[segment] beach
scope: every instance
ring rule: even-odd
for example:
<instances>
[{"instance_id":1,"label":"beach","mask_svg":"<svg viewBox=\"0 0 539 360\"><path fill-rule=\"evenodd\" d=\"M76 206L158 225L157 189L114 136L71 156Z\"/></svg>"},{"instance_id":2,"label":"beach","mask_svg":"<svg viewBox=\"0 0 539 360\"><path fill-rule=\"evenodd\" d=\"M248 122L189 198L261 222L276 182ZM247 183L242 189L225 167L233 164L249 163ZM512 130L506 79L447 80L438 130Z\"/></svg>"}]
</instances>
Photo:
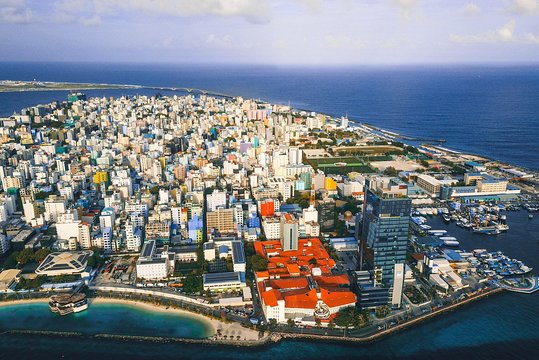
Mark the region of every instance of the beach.
<instances>
[{"instance_id":1,"label":"beach","mask_svg":"<svg viewBox=\"0 0 539 360\"><path fill-rule=\"evenodd\" d=\"M179 314L195 318L211 326L212 332L213 335L220 339L226 335L227 338L240 336L241 341L247 340L250 341L258 340L258 332L241 326L241 324L234 322L226 322L216 319L211 318L185 310L177 308L160 306L160 305L153 304L131 300L123 300L98 297L90 299L90 305L102 303L111 304L127 304L141 308L149 311L174 314ZM218 335L220 332L221 336Z\"/></svg>"},{"instance_id":2,"label":"beach","mask_svg":"<svg viewBox=\"0 0 539 360\"><path fill-rule=\"evenodd\" d=\"M204 324L210 328L210 337L215 340L231 342L232 341L259 341L259 335L258 331L246 328L236 322L226 322L208 317L182 309L170 307L166 307L154 304L132 300L116 299L98 297L96 298L90 298L90 310L92 305L103 304L112 304L130 306L151 312L164 313L175 315L180 315L190 317ZM0 302L0 307L12 305L39 303L46 303L49 299L42 298L40 299L31 299L13 300Z\"/></svg>"}]
</instances>

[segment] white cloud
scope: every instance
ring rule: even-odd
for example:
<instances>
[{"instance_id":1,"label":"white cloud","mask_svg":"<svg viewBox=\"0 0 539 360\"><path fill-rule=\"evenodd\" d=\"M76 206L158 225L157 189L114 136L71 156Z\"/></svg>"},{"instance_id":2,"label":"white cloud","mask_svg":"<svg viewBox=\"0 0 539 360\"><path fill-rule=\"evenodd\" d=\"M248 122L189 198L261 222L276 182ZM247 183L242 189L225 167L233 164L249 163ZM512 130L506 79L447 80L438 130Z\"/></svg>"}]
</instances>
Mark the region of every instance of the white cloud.
<instances>
[{"instance_id":1,"label":"white cloud","mask_svg":"<svg viewBox=\"0 0 539 360\"><path fill-rule=\"evenodd\" d=\"M468 3L468 4L461 8L458 13L462 15L475 15L481 12L481 8L477 5L474 3Z\"/></svg>"},{"instance_id":2,"label":"white cloud","mask_svg":"<svg viewBox=\"0 0 539 360\"><path fill-rule=\"evenodd\" d=\"M324 37L324 47L331 49L360 49L366 46L361 40L357 39L353 39L348 36L335 36L329 35Z\"/></svg>"},{"instance_id":3,"label":"white cloud","mask_svg":"<svg viewBox=\"0 0 539 360\"><path fill-rule=\"evenodd\" d=\"M101 24L101 17L97 15L95 15L89 18L84 18L80 20L80 23L85 26L96 26Z\"/></svg>"},{"instance_id":4,"label":"white cloud","mask_svg":"<svg viewBox=\"0 0 539 360\"><path fill-rule=\"evenodd\" d=\"M536 35L532 33L526 33L524 37L524 41L531 44L539 44L539 35Z\"/></svg>"},{"instance_id":5,"label":"white cloud","mask_svg":"<svg viewBox=\"0 0 539 360\"><path fill-rule=\"evenodd\" d=\"M35 16L31 9L26 6L26 2L23 0L0 0L0 23L22 24L26 24L35 21Z\"/></svg>"},{"instance_id":6,"label":"white cloud","mask_svg":"<svg viewBox=\"0 0 539 360\"><path fill-rule=\"evenodd\" d=\"M231 48L233 45L233 41L231 36L226 34L221 36L213 34L209 34L206 38L206 44L210 45L211 47L226 48Z\"/></svg>"},{"instance_id":7,"label":"white cloud","mask_svg":"<svg viewBox=\"0 0 539 360\"><path fill-rule=\"evenodd\" d=\"M392 2L398 6L401 10L401 15L404 19L409 20L411 17L411 13L413 9L414 8L419 4L419 0L392 0Z\"/></svg>"},{"instance_id":8,"label":"white cloud","mask_svg":"<svg viewBox=\"0 0 539 360\"><path fill-rule=\"evenodd\" d=\"M311 11L314 13L319 13L321 9L323 1L324 0L295 0L295 1L304 5Z\"/></svg>"},{"instance_id":9,"label":"white cloud","mask_svg":"<svg viewBox=\"0 0 539 360\"><path fill-rule=\"evenodd\" d=\"M523 15L531 15L538 14L539 12L539 0L512 0L512 5L509 10L512 12Z\"/></svg>"},{"instance_id":10,"label":"white cloud","mask_svg":"<svg viewBox=\"0 0 539 360\"><path fill-rule=\"evenodd\" d=\"M470 43L486 43L509 42L515 40L514 35L514 30L516 24L514 20L511 20L500 28L494 31L489 31L481 34L473 35L460 35L450 34L450 41L457 43L469 44Z\"/></svg>"},{"instance_id":11,"label":"white cloud","mask_svg":"<svg viewBox=\"0 0 539 360\"><path fill-rule=\"evenodd\" d=\"M212 15L223 17L241 17L253 23L263 23L269 21L270 9L268 0L197 0L195 1L189 0L93 0L93 6L98 13L115 13L119 11L123 11L140 12L149 15L165 15L182 17ZM79 1L77 0L66 0L69 1Z\"/></svg>"}]
</instances>

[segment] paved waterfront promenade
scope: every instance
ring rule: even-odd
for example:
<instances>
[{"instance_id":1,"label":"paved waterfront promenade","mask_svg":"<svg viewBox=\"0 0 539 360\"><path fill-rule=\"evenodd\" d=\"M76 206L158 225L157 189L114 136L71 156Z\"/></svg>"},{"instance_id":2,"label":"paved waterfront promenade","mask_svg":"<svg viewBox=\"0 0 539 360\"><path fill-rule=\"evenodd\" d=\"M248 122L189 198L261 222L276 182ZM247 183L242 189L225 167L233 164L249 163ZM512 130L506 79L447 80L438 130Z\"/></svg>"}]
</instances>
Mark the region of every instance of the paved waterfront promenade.
<instances>
[{"instance_id":1,"label":"paved waterfront promenade","mask_svg":"<svg viewBox=\"0 0 539 360\"><path fill-rule=\"evenodd\" d=\"M527 287L516 286L507 284L507 283L499 282L496 284L502 288L509 291L514 292L520 293L529 294L533 293L539 290L539 277L531 277L527 279L530 281L530 285Z\"/></svg>"}]
</instances>

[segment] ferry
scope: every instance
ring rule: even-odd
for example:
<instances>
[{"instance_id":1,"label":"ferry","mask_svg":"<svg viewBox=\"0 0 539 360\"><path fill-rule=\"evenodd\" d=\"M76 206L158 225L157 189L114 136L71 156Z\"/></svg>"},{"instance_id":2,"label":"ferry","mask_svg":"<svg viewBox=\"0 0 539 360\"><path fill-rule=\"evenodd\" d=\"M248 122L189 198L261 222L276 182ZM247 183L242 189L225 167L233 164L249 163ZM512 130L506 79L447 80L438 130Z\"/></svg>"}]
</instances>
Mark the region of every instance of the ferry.
<instances>
[{"instance_id":1,"label":"ferry","mask_svg":"<svg viewBox=\"0 0 539 360\"><path fill-rule=\"evenodd\" d=\"M439 236L443 236L447 234L447 231L445 230L428 230L428 232L430 235Z\"/></svg>"},{"instance_id":2,"label":"ferry","mask_svg":"<svg viewBox=\"0 0 539 360\"><path fill-rule=\"evenodd\" d=\"M76 294L64 294L54 295L50 297L49 302L49 307L52 312L57 313L63 316L71 313L75 313L83 311L88 308L88 303L85 293L78 293Z\"/></svg>"},{"instance_id":3,"label":"ferry","mask_svg":"<svg viewBox=\"0 0 539 360\"><path fill-rule=\"evenodd\" d=\"M442 236L438 238L442 241L443 241L444 246L451 247L457 247L461 244L457 241L457 238L450 236Z\"/></svg>"},{"instance_id":4,"label":"ferry","mask_svg":"<svg viewBox=\"0 0 539 360\"><path fill-rule=\"evenodd\" d=\"M479 234L492 235L496 235L500 234L500 230L495 226L489 226L485 227L474 227L473 229L473 233Z\"/></svg>"}]
</instances>

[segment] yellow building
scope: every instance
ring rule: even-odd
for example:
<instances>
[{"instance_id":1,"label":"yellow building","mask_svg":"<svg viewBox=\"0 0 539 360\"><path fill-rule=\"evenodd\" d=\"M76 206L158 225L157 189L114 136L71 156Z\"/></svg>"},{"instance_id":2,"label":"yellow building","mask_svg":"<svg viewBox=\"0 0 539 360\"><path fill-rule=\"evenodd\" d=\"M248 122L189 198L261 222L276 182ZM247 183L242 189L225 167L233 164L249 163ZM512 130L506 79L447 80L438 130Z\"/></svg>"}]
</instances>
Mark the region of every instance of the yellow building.
<instances>
[{"instance_id":1,"label":"yellow building","mask_svg":"<svg viewBox=\"0 0 539 360\"><path fill-rule=\"evenodd\" d=\"M337 188L337 183L333 178L327 177L325 179L325 183L324 188L328 191L335 191Z\"/></svg>"},{"instance_id":2,"label":"yellow building","mask_svg":"<svg viewBox=\"0 0 539 360\"><path fill-rule=\"evenodd\" d=\"M94 174L93 179L94 184L98 185L102 183L107 182L109 181L109 177L107 172L103 171L98 171Z\"/></svg>"}]
</instances>

